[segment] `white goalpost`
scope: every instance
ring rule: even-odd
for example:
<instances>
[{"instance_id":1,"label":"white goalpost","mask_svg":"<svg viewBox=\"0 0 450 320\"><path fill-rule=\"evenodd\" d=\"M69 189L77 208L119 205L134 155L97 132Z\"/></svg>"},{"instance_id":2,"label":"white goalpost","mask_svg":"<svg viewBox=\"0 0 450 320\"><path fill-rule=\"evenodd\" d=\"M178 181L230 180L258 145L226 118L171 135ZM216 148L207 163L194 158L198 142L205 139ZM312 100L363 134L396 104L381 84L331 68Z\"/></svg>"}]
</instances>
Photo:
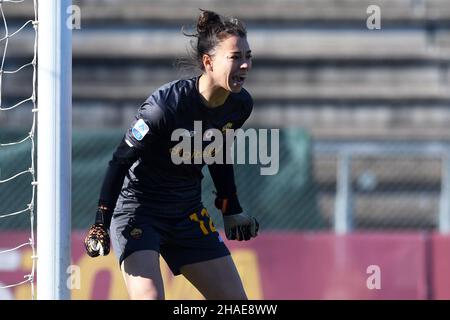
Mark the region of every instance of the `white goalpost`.
<instances>
[{"instance_id":1,"label":"white goalpost","mask_svg":"<svg viewBox=\"0 0 450 320\"><path fill-rule=\"evenodd\" d=\"M70 290L67 285L67 270L70 264L70 246L71 224L70 218L71 202L71 85L72 75L71 70L72 64L71 35L72 29L68 23L71 0L39 0L38 8L38 97L37 182L37 295L37 299L70 299Z\"/></svg>"}]
</instances>

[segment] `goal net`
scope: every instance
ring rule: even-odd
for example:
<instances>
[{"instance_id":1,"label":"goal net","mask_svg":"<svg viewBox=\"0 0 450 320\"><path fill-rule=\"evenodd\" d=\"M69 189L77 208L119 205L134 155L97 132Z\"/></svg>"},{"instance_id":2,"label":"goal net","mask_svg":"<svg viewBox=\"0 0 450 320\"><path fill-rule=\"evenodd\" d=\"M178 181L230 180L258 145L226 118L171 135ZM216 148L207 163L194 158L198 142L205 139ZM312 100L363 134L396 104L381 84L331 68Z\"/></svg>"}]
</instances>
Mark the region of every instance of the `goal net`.
<instances>
[{"instance_id":1,"label":"goal net","mask_svg":"<svg viewBox=\"0 0 450 320\"><path fill-rule=\"evenodd\" d=\"M71 0L0 0L0 46L1 61L0 70L0 299L70 299L70 291L66 284L66 271L70 264L71 120L71 25L68 24ZM19 264L22 274L11 273ZM25 297L24 287L32 292Z\"/></svg>"},{"instance_id":2,"label":"goal net","mask_svg":"<svg viewBox=\"0 0 450 320\"><path fill-rule=\"evenodd\" d=\"M23 240L11 236L11 232L4 232L0 237L0 271L10 271L25 259L29 260L30 269L24 274L22 280L15 277L0 278L0 299L10 299L14 298L13 292L16 287L28 285L30 289L30 298L35 299L35 278L36 262L35 227L34 221L35 215L36 176L36 145L35 140L37 115L36 111L37 43L38 38L37 25L37 1L31 1L34 14L25 21L17 24L18 18L14 19L13 23L9 23L7 13L10 8L15 13L20 12L21 8L16 7L24 5L25 0L2 0L0 4L1 25L0 30L1 61L0 70L0 232L28 219L28 238ZM16 121L21 117L31 118L31 123L17 138L17 132L13 133L7 129L21 126L24 121ZM19 204L15 198L18 193L28 195L26 200L19 196L20 200L26 202ZM22 49L18 44L25 41L30 42L21 53L17 52ZM28 181L28 190L17 190L18 186L23 187L23 181ZM25 157L24 151L27 155L27 162L14 156ZM24 257L19 253L25 253L29 256ZM25 168L17 163L25 164ZM23 92L13 92L22 89ZM26 84L20 80L27 80Z\"/></svg>"}]
</instances>

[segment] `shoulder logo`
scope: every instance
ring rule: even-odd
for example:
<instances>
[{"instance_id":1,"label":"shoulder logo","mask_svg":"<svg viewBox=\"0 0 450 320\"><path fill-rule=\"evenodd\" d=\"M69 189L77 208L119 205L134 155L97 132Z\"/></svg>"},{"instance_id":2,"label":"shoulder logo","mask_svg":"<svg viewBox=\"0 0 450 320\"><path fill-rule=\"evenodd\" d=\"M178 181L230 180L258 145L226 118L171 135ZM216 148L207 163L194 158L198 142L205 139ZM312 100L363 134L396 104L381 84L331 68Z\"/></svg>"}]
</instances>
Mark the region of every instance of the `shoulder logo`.
<instances>
[{"instance_id":1,"label":"shoulder logo","mask_svg":"<svg viewBox=\"0 0 450 320\"><path fill-rule=\"evenodd\" d=\"M139 119L135 124L132 129L132 135L139 141L141 141L148 132L149 131L149 127L148 126L143 119Z\"/></svg>"}]
</instances>

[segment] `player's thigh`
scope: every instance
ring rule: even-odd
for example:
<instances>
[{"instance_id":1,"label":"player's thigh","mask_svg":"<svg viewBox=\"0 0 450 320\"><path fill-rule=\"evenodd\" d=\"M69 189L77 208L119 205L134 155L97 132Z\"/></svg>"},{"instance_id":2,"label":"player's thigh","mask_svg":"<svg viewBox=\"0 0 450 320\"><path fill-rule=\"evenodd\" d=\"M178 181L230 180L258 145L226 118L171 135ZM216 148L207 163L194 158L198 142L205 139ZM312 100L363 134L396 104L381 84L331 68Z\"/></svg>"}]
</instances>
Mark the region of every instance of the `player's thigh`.
<instances>
[{"instance_id":1,"label":"player's thigh","mask_svg":"<svg viewBox=\"0 0 450 320\"><path fill-rule=\"evenodd\" d=\"M206 299L241 300L247 299L241 280L235 265L230 255L201 262L185 265L180 268L181 272L203 295Z\"/></svg>"},{"instance_id":2,"label":"player's thigh","mask_svg":"<svg viewBox=\"0 0 450 320\"><path fill-rule=\"evenodd\" d=\"M128 257L126 257L121 265L122 272L130 298L131 299L164 299L164 291L163 282L160 269L159 257L159 253L153 250L142 250L131 253Z\"/></svg>"}]
</instances>

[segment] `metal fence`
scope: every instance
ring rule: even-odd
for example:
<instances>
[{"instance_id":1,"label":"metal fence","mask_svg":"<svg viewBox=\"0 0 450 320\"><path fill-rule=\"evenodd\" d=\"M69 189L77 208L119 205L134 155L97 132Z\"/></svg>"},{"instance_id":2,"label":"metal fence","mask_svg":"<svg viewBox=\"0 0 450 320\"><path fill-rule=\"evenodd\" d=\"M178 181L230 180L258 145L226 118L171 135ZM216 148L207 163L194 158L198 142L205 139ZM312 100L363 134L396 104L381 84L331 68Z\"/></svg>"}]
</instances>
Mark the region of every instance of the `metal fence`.
<instances>
[{"instance_id":1,"label":"metal fence","mask_svg":"<svg viewBox=\"0 0 450 320\"><path fill-rule=\"evenodd\" d=\"M280 168L278 174L264 176L260 175L260 165L235 165L236 181L241 202L245 210L259 219L263 229L298 230L313 230L325 228L326 225L318 209L316 191L312 175L311 150L311 141L307 133L301 129L283 129L280 133ZM91 130L84 130L73 133L72 192L72 228L77 229L83 229L88 227L93 221L101 185L107 165L115 148L124 134L122 130L105 130L101 131ZM29 182L26 178L15 180L0 187L0 212L10 212L18 209L29 201ZM26 154L27 146L17 147L11 146L0 151L0 177L11 175L17 170L28 167L29 158ZM203 203L208 208L216 223L220 228L221 224L219 213L213 206L213 183L206 168L204 168L203 193ZM22 216L18 216L0 222L0 228L25 228L27 219ZM2 139L14 139L21 134L16 130L1 133Z\"/></svg>"},{"instance_id":2,"label":"metal fence","mask_svg":"<svg viewBox=\"0 0 450 320\"><path fill-rule=\"evenodd\" d=\"M320 180L322 185L331 182L332 188L323 188L320 199L322 211L334 222L334 230L339 233L345 233L357 229L387 229L391 228L410 229L430 229L437 228L440 232L448 233L450 220L450 143L440 142L367 142L321 142L315 144L316 160L322 162L323 171L316 174L316 181Z\"/></svg>"},{"instance_id":3,"label":"metal fence","mask_svg":"<svg viewBox=\"0 0 450 320\"><path fill-rule=\"evenodd\" d=\"M259 219L264 230L320 230L333 229L340 234L350 231L381 229L439 229L442 233L450 230L450 144L442 142L354 142L312 141L307 132L298 128L280 129L280 168L277 175L260 176L260 165L235 165L236 181L241 202L245 210ZM72 211L72 225L74 229L85 229L92 223L102 180L109 160L123 134L122 130L110 129L101 131L89 130L76 131L73 136ZM0 214L23 209L31 197L30 177L26 175L8 183L0 184ZM0 180L10 176L29 167L29 146L23 145L1 147L0 152ZM203 185L203 202L220 228L221 224L219 213L213 206L213 184L205 167ZM0 220L0 229L27 228L30 221L25 214ZM17 140L26 130L0 130L1 141Z\"/></svg>"}]
</instances>

